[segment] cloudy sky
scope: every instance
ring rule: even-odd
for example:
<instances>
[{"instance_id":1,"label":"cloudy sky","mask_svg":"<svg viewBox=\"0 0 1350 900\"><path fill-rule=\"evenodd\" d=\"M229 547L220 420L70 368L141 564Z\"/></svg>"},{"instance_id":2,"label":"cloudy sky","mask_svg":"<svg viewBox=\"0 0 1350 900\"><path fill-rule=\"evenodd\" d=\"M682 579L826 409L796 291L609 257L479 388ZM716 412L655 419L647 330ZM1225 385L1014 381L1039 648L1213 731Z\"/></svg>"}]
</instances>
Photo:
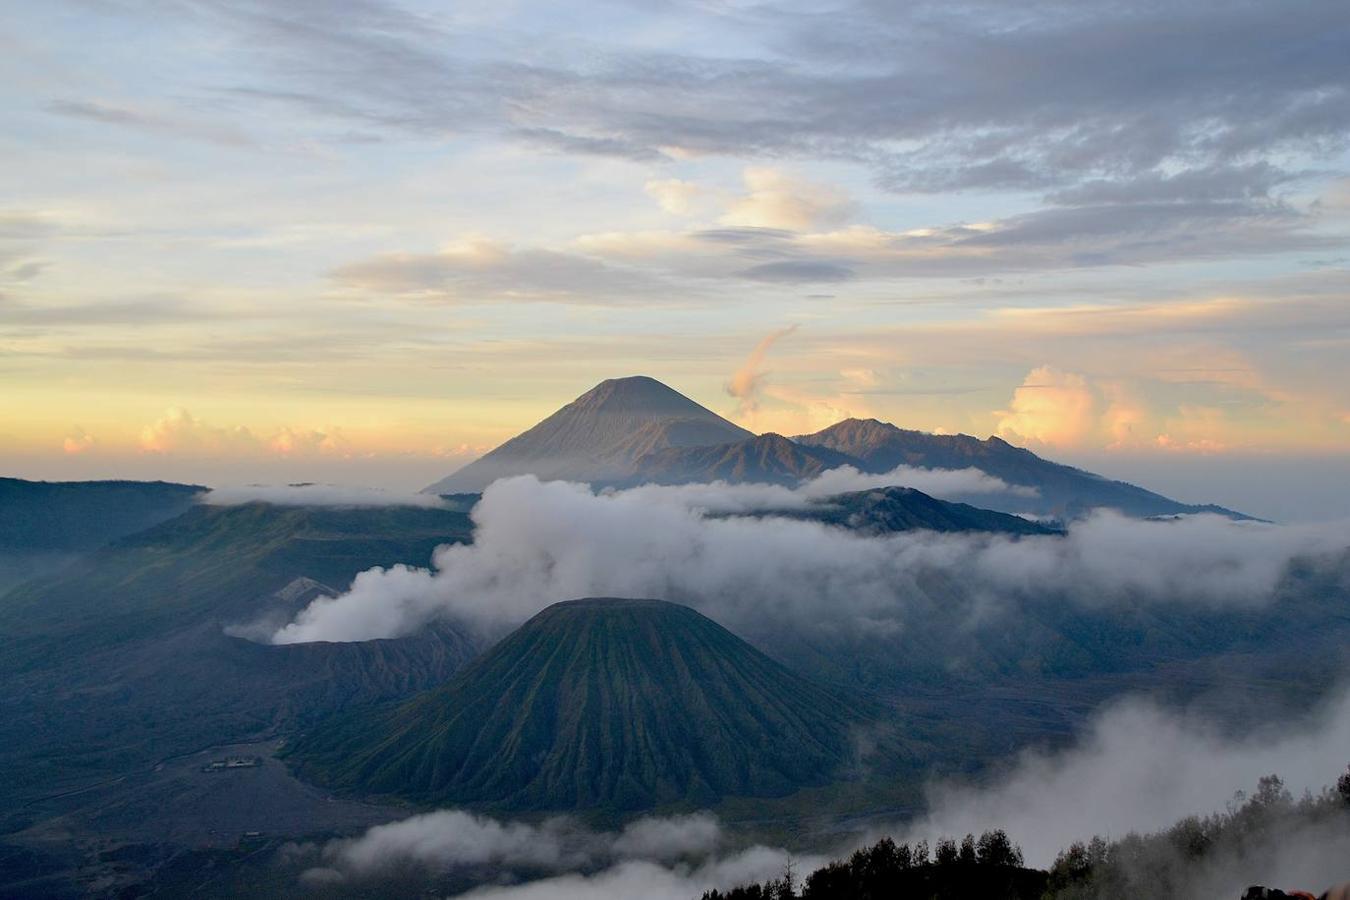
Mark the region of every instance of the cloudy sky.
<instances>
[{"instance_id":1,"label":"cloudy sky","mask_svg":"<svg viewBox=\"0 0 1350 900\"><path fill-rule=\"evenodd\" d=\"M798 2L593 0L587 3L202 0L0 0L0 154L0 470L30 477L326 478L404 488L421 486L538 419L604 377L649 373L755 430L809 432L848 415L875 416L909 427L991 434L1120 476L1183 479L1224 472L1240 484L1251 460L1334 467L1350 447L1350 9L1343 0L1171 2Z\"/></svg>"}]
</instances>

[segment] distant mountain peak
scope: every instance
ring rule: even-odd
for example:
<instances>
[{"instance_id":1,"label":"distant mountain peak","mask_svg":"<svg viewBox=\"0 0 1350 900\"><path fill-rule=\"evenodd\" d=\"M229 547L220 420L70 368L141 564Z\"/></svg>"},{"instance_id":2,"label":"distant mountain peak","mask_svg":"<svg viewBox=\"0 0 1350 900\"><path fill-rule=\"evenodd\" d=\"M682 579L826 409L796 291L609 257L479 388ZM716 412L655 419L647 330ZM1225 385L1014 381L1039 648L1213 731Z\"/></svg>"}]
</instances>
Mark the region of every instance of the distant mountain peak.
<instances>
[{"instance_id":1,"label":"distant mountain peak","mask_svg":"<svg viewBox=\"0 0 1350 900\"><path fill-rule=\"evenodd\" d=\"M602 409L632 411L653 411L664 408L673 411L705 410L701 406L663 383L649 376L636 375L604 380L575 399L569 406L581 409Z\"/></svg>"},{"instance_id":2,"label":"distant mountain peak","mask_svg":"<svg viewBox=\"0 0 1350 900\"><path fill-rule=\"evenodd\" d=\"M611 482L627 477L635 460L664 448L722 444L750 438L752 434L652 377L640 375L604 380L525 432L514 437L452 475L424 490L428 493L478 492L497 478L531 473L541 478L593 482Z\"/></svg>"}]
</instances>

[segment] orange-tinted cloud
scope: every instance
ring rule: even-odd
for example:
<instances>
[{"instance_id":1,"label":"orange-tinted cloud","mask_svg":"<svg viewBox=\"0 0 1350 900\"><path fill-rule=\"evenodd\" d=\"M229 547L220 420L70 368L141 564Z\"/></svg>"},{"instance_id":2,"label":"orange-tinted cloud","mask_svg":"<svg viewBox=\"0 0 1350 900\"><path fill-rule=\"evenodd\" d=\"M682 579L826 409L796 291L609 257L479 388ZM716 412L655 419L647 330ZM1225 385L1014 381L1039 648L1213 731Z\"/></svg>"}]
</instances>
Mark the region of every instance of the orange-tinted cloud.
<instances>
[{"instance_id":1,"label":"orange-tinted cloud","mask_svg":"<svg viewBox=\"0 0 1350 900\"><path fill-rule=\"evenodd\" d=\"M1045 365L1032 370L1014 392L1008 410L999 411L995 433L1003 437L1058 447L1081 445L1096 425L1095 411L1096 403L1094 393L1084 376Z\"/></svg>"},{"instance_id":2,"label":"orange-tinted cloud","mask_svg":"<svg viewBox=\"0 0 1350 900\"><path fill-rule=\"evenodd\" d=\"M97 442L93 435L87 433L84 429L76 426L71 433L64 438L62 446L64 453L68 455L77 455L87 452L93 448Z\"/></svg>"}]
</instances>

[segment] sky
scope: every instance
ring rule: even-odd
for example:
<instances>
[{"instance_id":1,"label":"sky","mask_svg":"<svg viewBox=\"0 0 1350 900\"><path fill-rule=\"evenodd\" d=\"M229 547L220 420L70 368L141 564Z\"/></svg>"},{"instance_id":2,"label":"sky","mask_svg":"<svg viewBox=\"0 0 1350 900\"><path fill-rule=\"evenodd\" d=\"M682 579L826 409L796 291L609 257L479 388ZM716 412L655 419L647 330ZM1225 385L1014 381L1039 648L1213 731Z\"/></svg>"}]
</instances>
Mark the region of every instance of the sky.
<instances>
[{"instance_id":1,"label":"sky","mask_svg":"<svg viewBox=\"0 0 1350 900\"><path fill-rule=\"evenodd\" d=\"M608 377L648 373L755 431L811 432L847 416L873 416L909 428L1000 436L1041 453L1194 500L1214 500L1270 516L1333 518L1349 510L1350 408L1350 9L1343 0L1116 2L589 2L585 3L200 0L0 1L0 456L0 474L39 478L162 477L216 484L313 479L411 490L443 476Z\"/></svg>"}]
</instances>

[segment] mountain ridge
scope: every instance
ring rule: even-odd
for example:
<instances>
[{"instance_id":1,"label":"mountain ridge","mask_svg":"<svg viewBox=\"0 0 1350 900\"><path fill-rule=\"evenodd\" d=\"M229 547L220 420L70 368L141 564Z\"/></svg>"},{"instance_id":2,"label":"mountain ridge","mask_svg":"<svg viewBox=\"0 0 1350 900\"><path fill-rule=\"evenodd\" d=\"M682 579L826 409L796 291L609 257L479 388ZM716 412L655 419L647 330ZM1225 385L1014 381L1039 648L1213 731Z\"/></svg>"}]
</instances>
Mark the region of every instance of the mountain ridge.
<instances>
[{"instance_id":1,"label":"mountain ridge","mask_svg":"<svg viewBox=\"0 0 1350 900\"><path fill-rule=\"evenodd\" d=\"M1141 487L1042 458L1031 451L994 436L982 440L969 435L940 435L902 428L879 420L849 418L812 434L795 436L793 440L806 446L833 450L853 458L860 470L880 475L901 466L943 469L976 468L1013 486L1034 487L1039 497L981 496L982 504L1006 512L1024 512L1073 517L1098 507L1109 507L1134 516L1160 516L1209 512L1240 518L1248 518L1224 507L1181 503Z\"/></svg>"},{"instance_id":2,"label":"mountain ridge","mask_svg":"<svg viewBox=\"0 0 1350 900\"><path fill-rule=\"evenodd\" d=\"M669 447L644 455L634 463L633 472L625 482L626 486L647 483L678 484L721 480L736 483L765 483L792 486L819 475L832 468L851 463L850 458L829 449L805 447L779 434L770 432L735 442L707 446Z\"/></svg>"},{"instance_id":3,"label":"mountain ridge","mask_svg":"<svg viewBox=\"0 0 1350 900\"><path fill-rule=\"evenodd\" d=\"M647 375L604 380L545 419L423 491L442 495L479 492L497 478L531 473L541 479L585 482L597 487L632 487L647 483L676 484L722 481L794 486L844 464L869 474L886 474L900 466L956 470L974 468L1003 481L1007 486L1033 489L975 491L961 496L981 507L1005 513L1074 519L1102 506L1137 517L1213 513L1235 518L1251 518L1220 506L1181 503L1141 487L1048 460L995 436L981 439L966 434L942 435L907 429L875 419L849 418L814 433L789 438L772 432L756 436Z\"/></svg>"}]
</instances>

